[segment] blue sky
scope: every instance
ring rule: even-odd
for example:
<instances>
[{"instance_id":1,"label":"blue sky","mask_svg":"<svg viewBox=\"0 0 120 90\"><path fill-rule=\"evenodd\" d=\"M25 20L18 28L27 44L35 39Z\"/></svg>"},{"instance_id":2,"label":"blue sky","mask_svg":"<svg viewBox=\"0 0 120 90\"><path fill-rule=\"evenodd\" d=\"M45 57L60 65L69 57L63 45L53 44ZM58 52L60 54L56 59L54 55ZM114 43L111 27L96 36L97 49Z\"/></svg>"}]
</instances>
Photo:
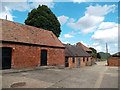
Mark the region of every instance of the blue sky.
<instances>
[{"instance_id":1,"label":"blue sky","mask_svg":"<svg viewBox=\"0 0 120 90\"><path fill-rule=\"evenodd\" d=\"M25 0L24 1L26 2L7 2L7 1L2 3L2 10L0 13L0 18L5 18L5 15L7 15L9 20L20 23L24 24L25 19L27 18L28 12L30 12L32 8L37 8L38 4L43 5L43 4L48 6L56 16L58 19L61 25L61 30L62 30L61 34L59 38L63 43L67 43L74 44L78 42L80 42L89 47L94 47L99 52L104 51L105 53L105 44L107 41L109 51L111 54L116 53L118 50L118 2L87 2L84 0L82 0L84 2L79 2L80 0L74 0L70 2L54 2L51 0L47 0L50 2L35 2L29 3Z\"/></svg>"}]
</instances>

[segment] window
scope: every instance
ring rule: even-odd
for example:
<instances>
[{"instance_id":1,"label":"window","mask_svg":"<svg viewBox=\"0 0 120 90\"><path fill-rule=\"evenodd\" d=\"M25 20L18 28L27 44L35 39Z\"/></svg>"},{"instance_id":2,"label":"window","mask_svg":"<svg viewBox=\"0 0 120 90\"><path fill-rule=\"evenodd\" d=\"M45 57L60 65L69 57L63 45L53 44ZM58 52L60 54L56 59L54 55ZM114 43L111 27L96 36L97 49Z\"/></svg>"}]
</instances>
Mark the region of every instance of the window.
<instances>
[{"instance_id":1,"label":"window","mask_svg":"<svg viewBox=\"0 0 120 90\"><path fill-rule=\"evenodd\" d=\"M75 57L73 57L73 63L75 63Z\"/></svg>"},{"instance_id":2,"label":"window","mask_svg":"<svg viewBox=\"0 0 120 90\"><path fill-rule=\"evenodd\" d=\"M89 61L88 57L87 56L87 61Z\"/></svg>"},{"instance_id":3,"label":"window","mask_svg":"<svg viewBox=\"0 0 120 90\"><path fill-rule=\"evenodd\" d=\"M83 57L83 62L85 62L85 57Z\"/></svg>"}]
</instances>

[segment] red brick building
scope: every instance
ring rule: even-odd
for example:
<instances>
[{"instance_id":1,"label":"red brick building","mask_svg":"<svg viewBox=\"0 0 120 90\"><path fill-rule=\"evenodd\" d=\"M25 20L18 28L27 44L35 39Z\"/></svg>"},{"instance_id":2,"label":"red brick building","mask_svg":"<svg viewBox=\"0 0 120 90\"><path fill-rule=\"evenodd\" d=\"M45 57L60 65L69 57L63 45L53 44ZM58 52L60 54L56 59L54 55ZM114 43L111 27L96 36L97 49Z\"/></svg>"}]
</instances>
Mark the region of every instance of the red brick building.
<instances>
[{"instance_id":1,"label":"red brick building","mask_svg":"<svg viewBox=\"0 0 120 90\"><path fill-rule=\"evenodd\" d=\"M76 45L75 47L75 45L65 44L64 43L65 49L65 66L67 67L74 68L79 67L83 67L89 65L91 65L91 57L92 59L91 55L90 55L85 51L82 49L82 47Z\"/></svg>"},{"instance_id":2,"label":"red brick building","mask_svg":"<svg viewBox=\"0 0 120 90\"><path fill-rule=\"evenodd\" d=\"M2 35L2 38L0 38L1 42L0 45L0 49L2 49L2 67L0 67L1 68L5 69L10 68L15 68L32 67L43 66L47 65L49 66L64 65L65 63L65 48L63 44L61 42L53 33L53 32L45 30L30 26L21 24L19 23L9 21L0 19L0 24L1 22L2 26L0 26L0 35Z\"/></svg>"},{"instance_id":3,"label":"red brick building","mask_svg":"<svg viewBox=\"0 0 120 90\"><path fill-rule=\"evenodd\" d=\"M111 66L120 66L120 52L113 54L112 56L108 57L108 65Z\"/></svg>"}]
</instances>

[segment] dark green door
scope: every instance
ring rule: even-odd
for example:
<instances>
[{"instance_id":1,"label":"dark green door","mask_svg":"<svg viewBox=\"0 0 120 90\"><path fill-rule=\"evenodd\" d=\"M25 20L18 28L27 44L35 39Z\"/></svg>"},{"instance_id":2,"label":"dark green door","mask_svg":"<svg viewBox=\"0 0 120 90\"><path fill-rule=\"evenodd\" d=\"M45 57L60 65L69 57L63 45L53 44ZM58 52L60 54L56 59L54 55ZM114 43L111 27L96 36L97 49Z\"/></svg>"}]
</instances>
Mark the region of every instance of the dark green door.
<instances>
[{"instance_id":1,"label":"dark green door","mask_svg":"<svg viewBox=\"0 0 120 90\"><path fill-rule=\"evenodd\" d=\"M65 67L69 67L68 57L65 57Z\"/></svg>"},{"instance_id":2,"label":"dark green door","mask_svg":"<svg viewBox=\"0 0 120 90\"><path fill-rule=\"evenodd\" d=\"M2 62L2 66L0 66L0 69L10 69L11 67L11 60L12 52L12 48L6 47L1 47L0 51L1 49L2 51L2 61L0 58L0 62Z\"/></svg>"},{"instance_id":3,"label":"dark green door","mask_svg":"<svg viewBox=\"0 0 120 90\"><path fill-rule=\"evenodd\" d=\"M46 66L47 64L47 50L41 50L41 66Z\"/></svg>"}]
</instances>

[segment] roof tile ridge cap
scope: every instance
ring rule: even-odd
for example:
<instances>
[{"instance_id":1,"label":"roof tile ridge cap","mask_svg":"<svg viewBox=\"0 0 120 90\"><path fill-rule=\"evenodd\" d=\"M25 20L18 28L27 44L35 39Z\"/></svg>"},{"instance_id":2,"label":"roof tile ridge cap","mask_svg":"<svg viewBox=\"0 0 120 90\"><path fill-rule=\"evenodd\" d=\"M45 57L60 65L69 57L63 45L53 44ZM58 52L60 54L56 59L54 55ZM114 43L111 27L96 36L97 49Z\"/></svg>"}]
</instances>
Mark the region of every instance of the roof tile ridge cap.
<instances>
[{"instance_id":1,"label":"roof tile ridge cap","mask_svg":"<svg viewBox=\"0 0 120 90\"><path fill-rule=\"evenodd\" d=\"M38 29L49 32L53 32L51 31L49 31L45 29L40 28L33 26L28 25L17 22L12 21L4 19L1 19L0 17L0 20L7 21L13 23L22 25L34 28Z\"/></svg>"}]
</instances>

